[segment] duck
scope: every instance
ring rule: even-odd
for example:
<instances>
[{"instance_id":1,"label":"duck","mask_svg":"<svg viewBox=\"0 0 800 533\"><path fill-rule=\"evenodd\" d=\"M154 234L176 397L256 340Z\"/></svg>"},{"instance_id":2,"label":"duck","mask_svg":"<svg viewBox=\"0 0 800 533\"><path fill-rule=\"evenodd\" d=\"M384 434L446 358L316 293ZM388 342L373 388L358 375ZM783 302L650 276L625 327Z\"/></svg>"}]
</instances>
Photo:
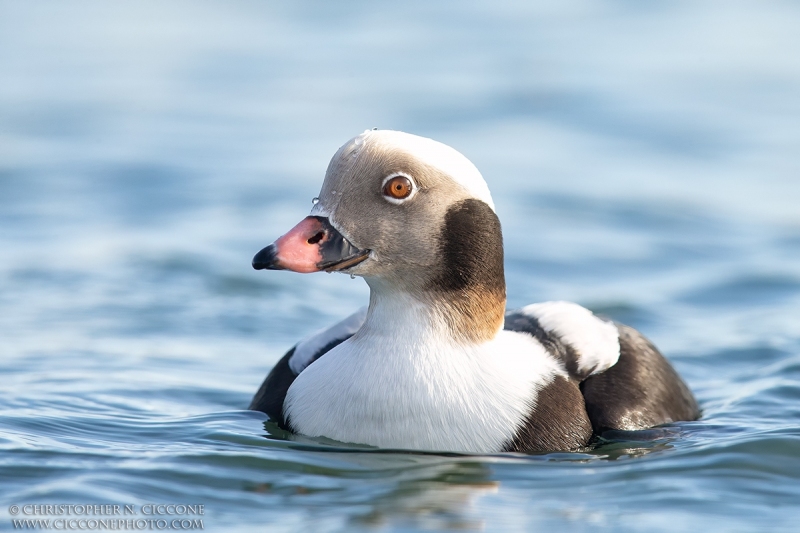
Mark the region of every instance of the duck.
<instances>
[{"instance_id":1,"label":"duck","mask_svg":"<svg viewBox=\"0 0 800 533\"><path fill-rule=\"evenodd\" d=\"M455 148L431 139L396 130L367 130L341 146L331 160L309 216L253 257L252 266L258 270L288 270L301 273L338 272L365 279L370 291L368 305L339 322L298 342L273 366L248 408L263 413L290 433L388 449L465 453L584 451L607 430L631 431L700 418L700 409L690 389L656 347L637 330L596 315L578 304L561 301L537 303L507 312L502 230L489 189L477 167Z\"/></svg>"}]
</instances>

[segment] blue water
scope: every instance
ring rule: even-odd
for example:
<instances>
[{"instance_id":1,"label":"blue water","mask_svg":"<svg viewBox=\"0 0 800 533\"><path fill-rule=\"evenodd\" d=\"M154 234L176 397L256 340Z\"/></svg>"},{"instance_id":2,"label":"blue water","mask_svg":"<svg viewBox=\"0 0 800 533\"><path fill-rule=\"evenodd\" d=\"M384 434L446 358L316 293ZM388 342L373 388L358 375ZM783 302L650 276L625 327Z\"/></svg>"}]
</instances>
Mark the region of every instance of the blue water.
<instances>
[{"instance_id":1,"label":"blue water","mask_svg":"<svg viewBox=\"0 0 800 533\"><path fill-rule=\"evenodd\" d=\"M800 52L800 6L795 2L406 2L394 5L363 2L0 1L0 529L13 529L10 506L39 503L203 504L206 531L406 531L454 529L497 531L796 531L800 512ZM478 165L490 185L504 229L510 307L551 299L573 300L640 329L663 350L694 390L705 412L701 421L616 437L589 452L536 455L461 456L358 450L322 440L291 438L258 414L243 410L271 366L297 340L364 305L367 286L346 276L252 271L251 256L308 213L330 156L347 138L374 126L427 135L457 147Z\"/></svg>"}]
</instances>

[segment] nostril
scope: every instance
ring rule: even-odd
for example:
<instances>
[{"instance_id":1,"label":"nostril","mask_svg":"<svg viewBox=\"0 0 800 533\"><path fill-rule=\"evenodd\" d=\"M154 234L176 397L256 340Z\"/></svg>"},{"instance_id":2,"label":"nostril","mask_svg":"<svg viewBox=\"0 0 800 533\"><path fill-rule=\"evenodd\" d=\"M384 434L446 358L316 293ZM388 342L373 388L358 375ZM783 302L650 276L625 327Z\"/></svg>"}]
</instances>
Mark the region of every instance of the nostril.
<instances>
[{"instance_id":1,"label":"nostril","mask_svg":"<svg viewBox=\"0 0 800 533\"><path fill-rule=\"evenodd\" d=\"M318 243L323 239L325 235L324 231L320 231L306 241L310 244L313 245Z\"/></svg>"}]
</instances>

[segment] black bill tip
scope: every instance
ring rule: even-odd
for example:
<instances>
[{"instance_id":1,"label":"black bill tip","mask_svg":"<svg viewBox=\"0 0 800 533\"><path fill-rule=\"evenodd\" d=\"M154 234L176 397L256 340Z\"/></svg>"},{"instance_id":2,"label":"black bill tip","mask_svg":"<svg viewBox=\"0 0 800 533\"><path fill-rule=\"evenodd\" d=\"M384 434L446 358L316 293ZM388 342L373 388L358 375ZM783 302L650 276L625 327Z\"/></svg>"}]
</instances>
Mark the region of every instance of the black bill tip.
<instances>
[{"instance_id":1,"label":"black bill tip","mask_svg":"<svg viewBox=\"0 0 800 533\"><path fill-rule=\"evenodd\" d=\"M280 270L283 268L276 264L277 252L277 247L273 244L264 248L255 255L252 261L253 268L257 270L267 269L274 270Z\"/></svg>"}]
</instances>

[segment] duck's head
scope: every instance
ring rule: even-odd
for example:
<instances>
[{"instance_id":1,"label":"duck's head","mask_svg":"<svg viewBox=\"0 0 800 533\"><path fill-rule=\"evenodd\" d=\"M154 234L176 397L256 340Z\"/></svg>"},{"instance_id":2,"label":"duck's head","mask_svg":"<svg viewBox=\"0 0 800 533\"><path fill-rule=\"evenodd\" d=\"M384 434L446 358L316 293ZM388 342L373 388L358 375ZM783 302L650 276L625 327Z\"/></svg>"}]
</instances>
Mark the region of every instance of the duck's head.
<instances>
[{"instance_id":1,"label":"duck's head","mask_svg":"<svg viewBox=\"0 0 800 533\"><path fill-rule=\"evenodd\" d=\"M479 171L467 158L451 147L429 139L397 131L369 130L342 145L331 160L319 195L310 215L274 243L260 251L252 261L255 269L286 269L298 272L339 271L365 278L373 289L405 292L421 298L443 298L467 312L470 307L463 299L500 301L500 323L505 302L502 238L500 226L489 190Z\"/></svg>"}]
</instances>

